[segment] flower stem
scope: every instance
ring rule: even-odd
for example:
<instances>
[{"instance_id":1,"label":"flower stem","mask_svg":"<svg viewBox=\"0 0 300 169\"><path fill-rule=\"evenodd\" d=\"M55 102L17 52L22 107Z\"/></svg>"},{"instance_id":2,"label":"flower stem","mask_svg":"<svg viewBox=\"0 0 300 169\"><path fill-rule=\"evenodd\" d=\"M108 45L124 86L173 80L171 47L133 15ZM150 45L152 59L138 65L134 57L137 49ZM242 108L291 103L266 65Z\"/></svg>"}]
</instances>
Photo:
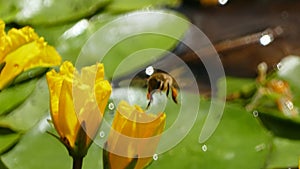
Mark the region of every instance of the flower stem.
<instances>
[{"instance_id":1,"label":"flower stem","mask_svg":"<svg viewBox=\"0 0 300 169\"><path fill-rule=\"evenodd\" d=\"M83 157L73 157L73 169L82 169Z\"/></svg>"}]
</instances>

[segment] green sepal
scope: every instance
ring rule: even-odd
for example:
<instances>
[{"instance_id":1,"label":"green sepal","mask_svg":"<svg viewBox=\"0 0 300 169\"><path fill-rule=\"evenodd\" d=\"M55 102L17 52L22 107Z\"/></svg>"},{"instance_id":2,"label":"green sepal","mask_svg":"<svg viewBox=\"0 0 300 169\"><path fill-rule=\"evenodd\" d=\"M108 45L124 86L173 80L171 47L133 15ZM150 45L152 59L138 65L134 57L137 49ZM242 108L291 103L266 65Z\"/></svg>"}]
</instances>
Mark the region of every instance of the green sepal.
<instances>
[{"instance_id":1,"label":"green sepal","mask_svg":"<svg viewBox=\"0 0 300 169\"><path fill-rule=\"evenodd\" d=\"M106 151L107 147L107 142L104 144L102 156L103 160L103 169L110 169L111 168L109 162L109 153L110 152Z\"/></svg>"},{"instance_id":2,"label":"green sepal","mask_svg":"<svg viewBox=\"0 0 300 169\"><path fill-rule=\"evenodd\" d=\"M1 63L0 64L0 74L5 65L5 62Z\"/></svg>"},{"instance_id":3,"label":"green sepal","mask_svg":"<svg viewBox=\"0 0 300 169\"><path fill-rule=\"evenodd\" d=\"M125 168L126 169L134 169L138 161L138 155L136 155Z\"/></svg>"},{"instance_id":4,"label":"green sepal","mask_svg":"<svg viewBox=\"0 0 300 169\"><path fill-rule=\"evenodd\" d=\"M87 137L88 137L86 133L86 124L84 120L80 125L80 127L78 131L75 143L75 148L74 153L76 154L70 154L74 157L75 156L81 157L84 157L87 153L89 146L87 146Z\"/></svg>"},{"instance_id":5,"label":"green sepal","mask_svg":"<svg viewBox=\"0 0 300 169\"><path fill-rule=\"evenodd\" d=\"M33 68L25 71L20 74L13 80L12 85L14 85L25 81L33 78L38 77L44 74L48 69L49 68L43 67L35 67L37 68Z\"/></svg>"}]
</instances>

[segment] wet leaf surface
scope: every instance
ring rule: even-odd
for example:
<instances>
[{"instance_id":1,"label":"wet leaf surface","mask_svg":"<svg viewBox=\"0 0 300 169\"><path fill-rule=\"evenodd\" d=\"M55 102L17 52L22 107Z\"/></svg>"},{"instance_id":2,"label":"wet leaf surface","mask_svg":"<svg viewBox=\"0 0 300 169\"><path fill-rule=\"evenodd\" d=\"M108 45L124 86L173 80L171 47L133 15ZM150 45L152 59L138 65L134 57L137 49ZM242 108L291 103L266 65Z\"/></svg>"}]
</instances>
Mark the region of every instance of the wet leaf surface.
<instances>
[{"instance_id":1,"label":"wet leaf surface","mask_svg":"<svg viewBox=\"0 0 300 169\"><path fill-rule=\"evenodd\" d=\"M31 94L35 87L37 81L38 80L34 79L27 82L13 86L9 87L5 89L0 92L0 115L2 115L0 118L5 114L9 113L10 111L14 109L27 99L27 97Z\"/></svg>"},{"instance_id":2,"label":"wet leaf surface","mask_svg":"<svg viewBox=\"0 0 300 169\"><path fill-rule=\"evenodd\" d=\"M49 110L49 103L48 88L45 77L43 77L38 80L36 85L31 95L18 107L11 111L8 115L0 117L0 126L3 126L8 127L14 130L21 131L25 131L29 129L37 123ZM20 93L14 93L17 94L19 98ZM15 99L17 98L12 98Z\"/></svg>"}]
</instances>

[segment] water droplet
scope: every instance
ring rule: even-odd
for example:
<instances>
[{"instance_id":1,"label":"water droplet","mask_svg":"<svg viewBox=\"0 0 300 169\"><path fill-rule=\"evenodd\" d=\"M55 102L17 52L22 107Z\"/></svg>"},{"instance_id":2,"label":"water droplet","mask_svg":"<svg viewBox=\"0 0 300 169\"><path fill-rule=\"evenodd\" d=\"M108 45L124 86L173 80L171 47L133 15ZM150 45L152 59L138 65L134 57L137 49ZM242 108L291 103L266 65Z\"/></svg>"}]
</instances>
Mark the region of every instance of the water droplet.
<instances>
[{"instance_id":1,"label":"water droplet","mask_svg":"<svg viewBox=\"0 0 300 169\"><path fill-rule=\"evenodd\" d=\"M260 144L256 146L255 145L255 150L258 152L263 150L267 147L266 146L263 142L262 144Z\"/></svg>"},{"instance_id":2,"label":"water droplet","mask_svg":"<svg viewBox=\"0 0 300 169\"><path fill-rule=\"evenodd\" d=\"M254 117L258 117L259 114L258 111L254 110L252 114L253 114Z\"/></svg>"},{"instance_id":3,"label":"water droplet","mask_svg":"<svg viewBox=\"0 0 300 169\"><path fill-rule=\"evenodd\" d=\"M110 102L108 106L109 110L113 110L115 106L114 107L114 103L111 102L111 104Z\"/></svg>"},{"instance_id":4,"label":"water droplet","mask_svg":"<svg viewBox=\"0 0 300 169\"><path fill-rule=\"evenodd\" d=\"M29 78L33 78L34 76L35 75L31 72L29 72L28 75Z\"/></svg>"},{"instance_id":5,"label":"water droplet","mask_svg":"<svg viewBox=\"0 0 300 169\"><path fill-rule=\"evenodd\" d=\"M105 136L105 132L103 131L102 130L99 134L101 138L104 138Z\"/></svg>"},{"instance_id":6,"label":"water droplet","mask_svg":"<svg viewBox=\"0 0 300 169\"><path fill-rule=\"evenodd\" d=\"M150 66L146 68L145 73L150 76L154 73L154 69L153 66Z\"/></svg>"},{"instance_id":7,"label":"water droplet","mask_svg":"<svg viewBox=\"0 0 300 169\"><path fill-rule=\"evenodd\" d=\"M274 39L272 35L273 34L265 34L267 35L263 35L260 39L259 42L260 40L261 45L266 46L270 44Z\"/></svg>"},{"instance_id":8,"label":"water droplet","mask_svg":"<svg viewBox=\"0 0 300 169\"><path fill-rule=\"evenodd\" d=\"M283 65L282 64L280 61L276 66L279 71L281 70Z\"/></svg>"},{"instance_id":9,"label":"water droplet","mask_svg":"<svg viewBox=\"0 0 300 169\"><path fill-rule=\"evenodd\" d=\"M153 160L156 160L154 161L158 160L158 154L154 154L153 156Z\"/></svg>"},{"instance_id":10,"label":"water droplet","mask_svg":"<svg viewBox=\"0 0 300 169\"><path fill-rule=\"evenodd\" d=\"M204 144L202 147L202 149L205 153L207 150L207 145Z\"/></svg>"},{"instance_id":11,"label":"water droplet","mask_svg":"<svg viewBox=\"0 0 300 169\"><path fill-rule=\"evenodd\" d=\"M294 106L293 103L289 100L285 102L286 107L290 110L293 110Z\"/></svg>"},{"instance_id":12,"label":"water droplet","mask_svg":"<svg viewBox=\"0 0 300 169\"><path fill-rule=\"evenodd\" d=\"M229 1L227 0L218 0L218 1L220 5L224 5Z\"/></svg>"}]
</instances>

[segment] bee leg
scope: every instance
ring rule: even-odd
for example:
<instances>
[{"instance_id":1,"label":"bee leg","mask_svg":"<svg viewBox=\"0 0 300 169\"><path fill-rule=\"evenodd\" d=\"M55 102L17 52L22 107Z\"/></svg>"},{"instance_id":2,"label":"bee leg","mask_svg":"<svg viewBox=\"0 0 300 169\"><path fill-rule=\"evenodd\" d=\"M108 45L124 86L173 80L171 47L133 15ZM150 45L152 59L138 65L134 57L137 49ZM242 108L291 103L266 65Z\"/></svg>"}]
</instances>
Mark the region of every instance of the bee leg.
<instances>
[{"instance_id":1,"label":"bee leg","mask_svg":"<svg viewBox=\"0 0 300 169\"><path fill-rule=\"evenodd\" d=\"M152 101L152 95L147 105L146 109L148 109Z\"/></svg>"},{"instance_id":2,"label":"bee leg","mask_svg":"<svg viewBox=\"0 0 300 169\"><path fill-rule=\"evenodd\" d=\"M172 93L172 98L175 103L178 104L177 97L178 93L176 88L175 87L171 87Z\"/></svg>"},{"instance_id":3,"label":"bee leg","mask_svg":"<svg viewBox=\"0 0 300 169\"><path fill-rule=\"evenodd\" d=\"M146 109L148 109L153 99L152 93L147 93L147 97L149 101L147 105Z\"/></svg>"},{"instance_id":4,"label":"bee leg","mask_svg":"<svg viewBox=\"0 0 300 169\"><path fill-rule=\"evenodd\" d=\"M167 86L166 95L168 98L169 92L170 87L168 83Z\"/></svg>"},{"instance_id":5,"label":"bee leg","mask_svg":"<svg viewBox=\"0 0 300 169\"><path fill-rule=\"evenodd\" d=\"M151 101L149 101L147 105L146 109L148 109L151 103Z\"/></svg>"}]
</instances>

